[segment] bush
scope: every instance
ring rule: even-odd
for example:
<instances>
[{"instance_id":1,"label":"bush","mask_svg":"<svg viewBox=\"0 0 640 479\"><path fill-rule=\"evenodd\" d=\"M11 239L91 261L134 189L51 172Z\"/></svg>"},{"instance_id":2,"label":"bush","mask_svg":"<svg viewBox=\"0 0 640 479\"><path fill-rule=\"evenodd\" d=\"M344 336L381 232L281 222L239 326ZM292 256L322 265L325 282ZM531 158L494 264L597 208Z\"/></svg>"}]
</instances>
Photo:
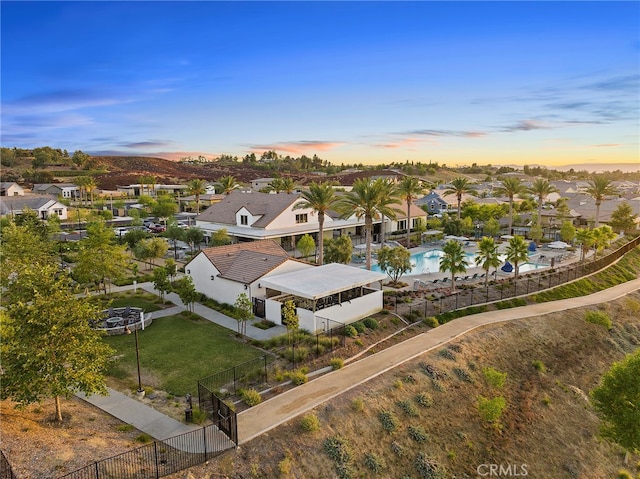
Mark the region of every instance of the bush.
<instances>
[{"instance_id":1,"label":"bush","mask_svg":"<svg viewBox=\"0 0 640 479\"><path fill-rule=\"evenodd\" d=\"M350 325L354 328L355 328L359 335L365 333L367 328L366 327L362 322L358 321L355 322Z\"/></svg>"},{"instance_id":2,"label":"bush","mask_svg":"<svg viewBox=\"0 0 640 479\"><path fill-rule=\"evenodd\" d=\"M291 458L288 456L279 462L278 466L280 474L285 476L290 474L291 468Z\"/></svg>"},{"instance_id":3,"label":"bush","mask_svg":"<svg viewBox=\"0 0 640 479\"><path fill-rule=\"evenodd\" d=\"M425 479L443 479L447 477L447 472L445 468L441 466L433 459L421 452L417 454L414 464L419 476Z\"/></svg>"},{"instance_id":4,"label":"bush","mask_svg":"<svg viewBox=\"0 0 640 479\"><path fill-rule=\"evenodd\" d=\"M364 401L360 398L356 398L352 400L351 405L353 410L360 412L364 411Z\"/></svg>"},{"instance_id":5,"label":"bush","mask_svg":"<svg viewBox=\"0 0 640 479\"><path fill-rule=\"evenodd\" d=\"M408 416L415 417L419 416L419 412L418 411L412 403L406 400L401 400L396 403L398 407L404 411Z\"/></svg>"},{"instance_id":6,"label":"bush","mask_svg":"<svg viewBox=\"0 0 640 479\"><path fill-rule=\"evenodd\" d=\"M409 436L414 440L420 443L424 442L428 440L428 436L427 434L422 427L423 426L409 426Z\"/></svg>"},{"instance_id":7,"label":"bush","mask_svg":"<svg viewBox=\"0 0 640 479\"><path fill-rule=\"evenodd\" d=\"M311 413L303 417L300 421L300 426L303 431L311 433L320 430L321 426L319 419L315 413Z\"/></svg>"},{"instance_id":8,"label":"bush","mask_svg":"<svg viewBox=\"0 0 640 479\"><path fill-rule=\"evenodd\" d=\"M417 403L421 406L426 408L431 407L433 406L434 402L434 401L431 395L427 393L419 393L414 398Z\"/></svg>"},{"instance_id":9,"label":"bush","mask_svg":"<svg viewBox=\"0 0 640 479\"><path fill-rule=\"evenodd\" d=\"M330 359L330 365L334 371L342 368L344 366L344 362L343 358L335 357Z\"/></svg>"},{"instance_id":10,"label":"bush","mask_svg":"<svg viewBox=\"0 0 640 479\"><path fill-rule=\"evenodd\" d=\"M374 473L378 474L382 473L385 466L383 459L378 456L377 454L373 453L366 453L364 463L366 467Z\"/></svg>"},{"instance_id":11,"label":"bush","mask_svg":"<svg viewBox=\"0 0 640 479\"><path fill-rule=\"evenodd\" d=\"M346 327L345 326L344 335L348 337L354 338L358 336L358 333L356 329L351 325L350 325Z\"/></svg>"},{"instance_id":12,"label":"bush","mask_svg":"<svg viewBox=\"0 0 640 479\"><path fill-rule=\"evenodd\" d=\"M144 444L151 442L154 439L150 435L146 433L139 434L141 435L136 436L135 441Z\"/></svg>"},{"instance_id":13,"label":"bush","mask_svg":"<svg viewBox=\"0 0 640 479\"><path fill-rule=\"evenodd\" d=\"M469 373L466 369L455 367L457 368L453 368L454 373L460 380L471 383L473 382L473 380Z\"/></svg>"},{"instance_id":14,"label":"bush","mask_svg":"<svg viewBox=\"0 0 640 479\"><path fill-rule=\"evenodd\" d=\"M423 320L423 323L428 326L432 328L435 328L440 325L436 317L432 316L429 317L425 317Z\"/></svg>"},{"instance_id":15,"label":"bush","mask_svg":"<svg viewBox=\"0 0 640 479\"><path fill-rule=\"evenodd\" d=\"M462 346L458 344L449 344L448 347L448 349L458 353L462 352Z\"/></svg>"},{"instance_id":16,"label":"bush","mask_svg":"<svg viewBox=\"0 0 640 479\"><path fill-rule=\"evenodd\" d=\"M478 410L483 420L490 423L499 428L500 426L500 419L504 410L506 407L506 400L503 396L499 396L489 399L479 395L478 402Z\"/></svg>"},{"instance_id":17,"label":"bush","mask_svg":"<svg viewBox=\"0 0 640 479\"><path fill-rule=\"evenodd\" d=\"M378 329L379 325L378 321L374 318L370 317L368 317L363 320L363 324L368 328L372 330L374 330Z\"/></svg>"},{"instance_id":18,"label":"bush","mask_svg":"<svg viewBox=\"0 0 640 479\"><path fill-rule=\"evenodd\" d=\"M546 373L546 367L542 361L538 360L534 360L532 364L535 369L543 374Z\"/></svg>"},{"instance_id":19,"label":"bush","mask_svg":"<svg viewBox=\"0 0 640 479\"><path fill-rule=\"evenodd\" d=\"M633 479L633 476L629 471L622 469L617 472L617 478L620 479Z\"/></svg>"},{"instance_id":20,"label":"bush","mask_svg":"<svg viewBox=\"0 0 640 479\"><path fill-rule=\"evenodd\" d=\"M351 459L352 455L352 451L345 438L339 435L338 435L327 438L323 443L323 448L326 453L332 460L338 464L347 464Z\"/></svg>"},{"instance_id":21,"label":"bush","mask_svg":"<svg viewBox=\"0 0 640 479\"><path fill-rule=\"evenodd\" d=\"M300 370L296 370L288 373L286 375L291 381L295 386L300 385L306 383L308 380L307 374Z\"/></svg>"},{"instance_id":22,"label":"bush","mask_svg":"<svg viewBox=\"0 0 640 479\"><path fill-rule=\"evenodd\" d=\"M398 422L397 418L393 412L387 411L381 411L379 414L379 418L385 431L390 433L394 431L398 426Z\"/></svg>"},{"instance_id":23,"label":"bush","mask_svg":"<svg viewBox=\"0 0 640 479\"><path fill-rule=\"evenodd\" d=\"M610 318L606 312L600 311L588 311L585 315L585 319L587 322L603 326L608 330L612 330L612 322Z\"/></svg>"},{"instance_id":24,"label":"bush","mask_svg":"<svg viewBox=\"0 0 640 479\"><path fill-rule=\"evenodd\" d=\"M507 377L507 373L500 372L492 367L487 367L482 370L484 376L488 384L495 388L499 389L503 389Z\"/></svg>"},{"instance_id":25,"label":"bush","mask_svg":"<svg viewBox=\"0 0 640 479\"><path fill-rule=\"evenodd\" d=\"M438 355L444 358L451 360L455 360L456 358L455 354L449 349L443 349L438 352Z\"/></svg>"},{"instance_id":26,"label":"bush","mask_svg":"<svg viewBox=\"0 0 640 479\"><path fill-rule=\"evenodd\" d=\"M262 398L260 394L257 390L253 389L240 389L239 394L240 398L244 401L247 406L252 407L262 402Z\"/></svg>"},{"instance_id":27,"label":"bush","mask_svg":"<svg viewBox=\"0 0 640 479\"><path fill-rule=\"evenodd\" d=\"M400 457L404 456L406 452L403 446L397 442L392 440L391 444L391 448L394 453Z\"/></svg>"},{"instance_id":28,"label":"bush","mask_svg":"<svg viewBox=\"0 0 640 479\"><path fill-rule=\"evenodd\" d=\"M207 415L206 411L204 411L198 408L194 408L192 412L193 413L192 418L193 423L196 424L201 425L205 423L207 419Z\"/></svg>"}]
</instances>

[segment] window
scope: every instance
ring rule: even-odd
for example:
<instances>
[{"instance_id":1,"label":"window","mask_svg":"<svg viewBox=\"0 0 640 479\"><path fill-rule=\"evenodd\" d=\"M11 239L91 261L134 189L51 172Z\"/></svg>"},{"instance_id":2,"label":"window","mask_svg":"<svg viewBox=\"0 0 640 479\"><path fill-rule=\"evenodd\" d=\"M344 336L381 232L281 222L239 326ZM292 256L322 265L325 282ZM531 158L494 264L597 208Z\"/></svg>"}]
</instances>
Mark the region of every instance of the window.
<instances>
[{"instance_id":1,"label":"window","mask_svg":"<svg viewBox=\"0 0 640 479\"><path fill-rule=\"evenodd\" d=\"M248 225L248 216L246 215L241 215L240 218L240 224L243 225Z\"/></svg>"},{"instance_id":2,"label":"window","mask_svg":"<svg viewBox=\"0 0 640 479\"><path fill-rule=\"evenodd\" d=\"M308 215L306 214L296 214L296 223L298 224L303 223L307 223L308 221Z\"/></svg>"},{"instance_id":3,"label":"window","mask_svg":"<svg viewBox=\"0 0 640 479\"><path fill-rule=\"evenodd\" d=\"M398 230L405 230L407 226L407 220L402 220L398 221Z\"/></svg>"},{"instance_id":4,"label":"window","mask_svg":"<svg viewBox=\"0 0 640 479\"><path fill-rule=\"evenodd\" d=\"M54 209L54 213L59 216L63 216L63 210L61 209Z\"/></svg>"}]
</instances>

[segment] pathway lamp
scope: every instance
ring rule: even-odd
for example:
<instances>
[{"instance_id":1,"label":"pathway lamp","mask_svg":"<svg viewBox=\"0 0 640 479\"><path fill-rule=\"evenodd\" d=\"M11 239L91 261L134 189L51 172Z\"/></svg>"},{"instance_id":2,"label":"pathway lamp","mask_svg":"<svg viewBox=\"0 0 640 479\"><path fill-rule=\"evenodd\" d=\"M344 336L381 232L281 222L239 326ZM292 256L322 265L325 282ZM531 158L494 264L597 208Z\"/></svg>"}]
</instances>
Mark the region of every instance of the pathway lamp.
<instances>
[{"instance_id":1,"label":"pathway lamp","mask_svg":"<svg viewBox=\"0 0 640 479\"><path fill-rule=\"evenodd\" d=\"M136 358L137 364L138 386L137 393L141 396L144 392L141 383L140 361L139 352L139 348L138 335L137 328L134 328L133 332L134 332L135 340ZM131 330L129 327L125 327L125 331L127 335L131 334Z\"/></svg>"}]
</instances>

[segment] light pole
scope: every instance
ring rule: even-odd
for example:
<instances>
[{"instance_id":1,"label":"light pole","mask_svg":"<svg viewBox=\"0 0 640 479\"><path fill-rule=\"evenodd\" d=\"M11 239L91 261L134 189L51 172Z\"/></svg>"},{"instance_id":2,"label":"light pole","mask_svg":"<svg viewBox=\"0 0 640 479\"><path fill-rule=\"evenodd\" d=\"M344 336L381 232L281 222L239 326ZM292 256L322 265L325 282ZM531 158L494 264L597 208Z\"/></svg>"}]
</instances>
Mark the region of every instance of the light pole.
<instances>
[{"instance_id":1,"label":"light pole","mask_svg":"<svg viewBox=\"0 0 640 479\"><path fill-rule=\"evenodd\" d=\"M140 363L139 350L139 346L137 328L134 329L135 342L136 354L137 368L138 382L138 386L137 393L141 394L145 391L142 389L141 380ZM126 334L131 334L131 330L127 327L125 328Z\"/></svg>"}]
</instances>

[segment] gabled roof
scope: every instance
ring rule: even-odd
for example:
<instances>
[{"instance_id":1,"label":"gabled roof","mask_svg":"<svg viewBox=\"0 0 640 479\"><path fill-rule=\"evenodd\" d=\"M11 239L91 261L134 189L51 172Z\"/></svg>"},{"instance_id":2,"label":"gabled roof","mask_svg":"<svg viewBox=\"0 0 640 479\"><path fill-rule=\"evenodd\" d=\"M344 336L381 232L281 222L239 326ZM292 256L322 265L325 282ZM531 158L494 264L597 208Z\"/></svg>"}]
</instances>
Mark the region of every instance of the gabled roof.
<instances>
[{"instance_id":1,"label":"gabled roof","mask_svg":"<svg viewBox=\"0 0 640 479\"><path fill-rule=\"evenodd\" d=\"M261 241L246 242L229 245L207 248L202 251L216 269L220 272L219 276L229 280L250 284L282 264L289 259L288 253L273 240L259 240Z\"/></svg>"},{"instance_id":2,"label":"gabled roof","mask_svg":"<svg viewBox=\"0 0 640 479\"><path fill-rule=\"evenodd\" d=\"M250 226L262 229L270 224L276 217L286 210L291 208L296 201L300 200L300 196L295 194L273 194L254 192L233 191L221 201L212 205L204 212L195 219L199 221L223 224L236 225L236 214L240 209L244 207L254 216L262 216Z\"/></svg>"},{"instance_id":3,"label":"gabled roof","mask_svg":"<svg viewBox=\"0 0 640 479\"><path fill-rule=\"evenodd\" d=\"M66 208L66 206L58 202L55 197L44 195L39 196L36 195L32 196L20 196L0 197L0 214L5 215L21 211L27 208L36 211L44 207L49 208L56 206L62 208Z\"/></svg>"}]
</instances>

